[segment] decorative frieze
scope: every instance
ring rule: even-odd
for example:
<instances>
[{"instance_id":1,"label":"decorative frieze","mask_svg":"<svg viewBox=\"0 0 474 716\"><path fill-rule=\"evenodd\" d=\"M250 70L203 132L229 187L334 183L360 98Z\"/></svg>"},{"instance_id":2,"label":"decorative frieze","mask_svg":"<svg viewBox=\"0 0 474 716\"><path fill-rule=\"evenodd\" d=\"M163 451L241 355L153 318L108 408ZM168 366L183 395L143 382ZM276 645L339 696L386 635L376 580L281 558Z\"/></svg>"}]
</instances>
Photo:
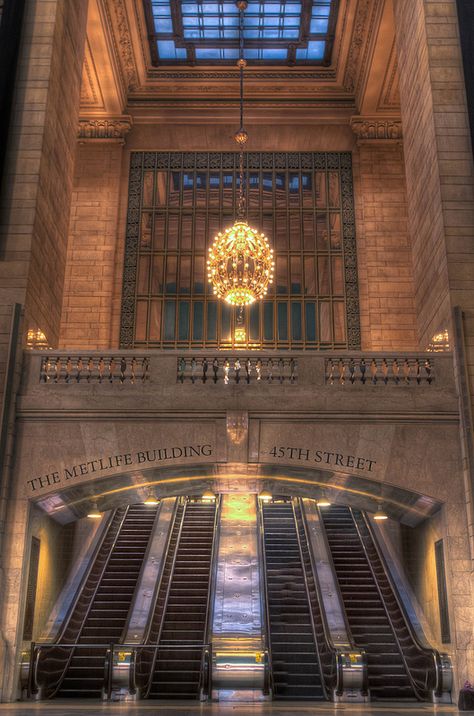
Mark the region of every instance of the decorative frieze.
<instances>
[{"instance_id":1,"label":"decorative frieze","mask_svg":"<svg viewBox=\"0 0 474 716\"><path fill-rule=\"evenodd\" d=\"M98 140L103 141L107 140L124 141L125 137L132 128L132 119L128 116L124 116L119 118L83 118L79 119L78 136L79 141Z\"/></svg>"},{"instance_id":2,"label":"decorative frieze","mask_svg":"<svg viewBox=\"0 0 474 716\"><path fill-rule=\"evenodd\" d=\"M356 135L359 141L401 141L403 136L401 119L398 117L390 117L392 118L382 117L355 116L351 118L351 128Z\"/></svg>"}]
</instances>

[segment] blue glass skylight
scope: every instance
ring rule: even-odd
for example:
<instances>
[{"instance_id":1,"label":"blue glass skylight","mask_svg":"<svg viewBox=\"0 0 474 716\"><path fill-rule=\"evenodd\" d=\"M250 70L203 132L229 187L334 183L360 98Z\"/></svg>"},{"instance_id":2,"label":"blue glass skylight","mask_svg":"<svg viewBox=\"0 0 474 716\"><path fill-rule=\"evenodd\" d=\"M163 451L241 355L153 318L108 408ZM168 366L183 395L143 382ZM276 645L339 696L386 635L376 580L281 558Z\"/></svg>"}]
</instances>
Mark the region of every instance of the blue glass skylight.
<instances>
[{"instance_id":1,"label":"blue glass skylight","mask_svg":"<svg viewBox=\"0 0 474 716\"><path fill-rule=\"evenodd\" d=\"M270 64L319 64L329 62L337 8L337 0L283 0L276 2L250 0L244 16L244 33L245 55L251 63ZM216 63L231 64L238 58L239 14L234 0L223 0L216 2L177 0L143 0L147 11L153 56L157 64Z\"/></svg>"}]
</instances>

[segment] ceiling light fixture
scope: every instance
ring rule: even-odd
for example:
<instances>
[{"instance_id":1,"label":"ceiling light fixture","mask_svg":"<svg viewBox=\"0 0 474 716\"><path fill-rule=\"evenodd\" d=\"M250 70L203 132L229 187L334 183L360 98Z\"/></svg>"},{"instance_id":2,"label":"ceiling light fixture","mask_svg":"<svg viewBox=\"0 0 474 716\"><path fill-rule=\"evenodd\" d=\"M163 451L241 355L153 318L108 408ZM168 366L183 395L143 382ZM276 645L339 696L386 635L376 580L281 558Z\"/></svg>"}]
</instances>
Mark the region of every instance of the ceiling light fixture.
<instances>
[{"instance_id":1,"label":"ceiling light fixture","mask_svg":"<svg viewBox=\"0 0 474 716\"><path fill-rule=\"evenodd\" d=\"M316 503L319 508L332 506L331 505L331 503L327 497L324 491L322 491L320 496L316 501Z\"/></svg>"},{"instance_id":2,"label":"ceiling light fixture","mask_svg":"<svg viewBox=\"0 0 474 716\"><path fill-rule=\"evenodd\" d=\"M201 498L203 502L214 502L216 499L216 495L210 490L206 490L202 496L202 498Z\"/></svg>"},{"instance_id":3,"label":"ceiling light fixture","mask_svg":"<svg viewBox=\"0 0 474 716\"><path fill-rule=\"evenodd\" d=\"M258 495L258 499L263 502L266 503L270 502L273 498L272 494L267 490L262 490Z\"/></svg>"},{"instance_id":4,"label":"ceiling light fixture","mask_svg":"<svg viewBox=\"0 0 474 716\"><path fill-rule=\"evenodd\" d=\"M153 490L149 490L149 491L146 498L143 503L144 505L151 506L155 506L159 504L159 501L155 494Z\"/></svg>"},{"instance_id":5,"label":"ceiling light fixture","mask_svg":"<svg viewBox=\"0 0 474 716\"><path fill-rule=\"evenodd\" d=\"M88 518L93 519L101 519L103 514L99 511L96 503L93 503L92 506L87 515Z\"/></svg>"},{"instance_id":6,"label":"ceiling light fixture","mask_svg":"<svg viewBox=\"0 0 474 716\"><path fill-rule=\"evenodd\" d=\"M383 509L381 504L379 504L376 512L374 515L373 519L377 521L380 521L388 519L388 516Z\"/></svg>"},{"instance_id":7,"label":"ceiling light fixture","mask_svg":"<svg viewBox=\"0 0 474 716\"><path fill-rule=\"evenodd\" d=\"M247 63L244 57L244 12L249 4L244 0L239 0L236 4L239 11L239 59L237 65L240 72L240 128L233 136L239 147L239 196L237 218L233 226L218 234L209 250L208 269L208 279L213 288L214 294L228 303L238 308L237 322L238 342L242 343L243 319L243 307L249 305L265 296L273 279L274 265L273 252L265 235L249 225L246 218L244 155L244 148L248 140L248 134L244 126L244 69Z\"/></svg>"}]
</instances>

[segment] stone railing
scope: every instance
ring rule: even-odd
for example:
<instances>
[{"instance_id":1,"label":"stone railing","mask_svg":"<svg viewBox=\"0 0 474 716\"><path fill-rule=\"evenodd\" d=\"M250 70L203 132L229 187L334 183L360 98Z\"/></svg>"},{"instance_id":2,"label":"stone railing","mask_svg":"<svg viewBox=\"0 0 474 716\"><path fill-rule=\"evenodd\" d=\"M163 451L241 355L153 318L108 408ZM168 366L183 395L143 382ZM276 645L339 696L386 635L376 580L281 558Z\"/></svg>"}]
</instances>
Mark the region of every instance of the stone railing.
<instances>
[{"instance_id":1,"label":"stone railing","mask_svg":"<svg viewBox=\"0 0 474 716\"><path fill-rule=\"evenodd\" d=\"M177 383L190 382L194 384L203 383L228 383L246 384L261 382L281 384L285 383L296 384L298 377L298 362L296 358L290 357L263 357L257 356L247 357L232 355L223 357L203 356L188 357L180 356L177 360Z\"/></svg>"},{"instance_id":2,"label":"stone railing","mask_svg":"<svg viewBox=\"0 0 474 716\"><path fill-rule=\"evenodd\" d=\"M173 384L220 385L238 384L283 385L324 385L329 388L340 386L430 386L436 381L439 388L447 381L446 360L431 354L417 354L401 355L377 353L344 355L303 352L287 354L257 352L240 354L235 353L197 354L162 351L137 352L127 351L102 354L97 351L82 354L43 352L31 352L31 382L45 385L66 384L145 385L151 382L168 386Z\"/></svg>"},{"instance_id":3,"label":"stone railing","mask_svg":"<svg viewBox=\"0 0 474 716\"><path fill-rule=\"evenodd\" d=\"M126 357L118 355L114 356L106 355L102 356L72 355L53 355L49 354L41 360L40 383L120 383L144 383L149 379L150 371L150 361L148 357Z\"/></svg>"},{"instance_id":4,"label":"stone railing","mask_svg":"<svg viewBox=\"0 0 474 716\"><path fill-rule=\"evenodd\" d=\"M432 359L423 356L417 357L358 357L348 357L326 359L325 368L325 375L326 383L330 385L362 384L377 385L408 385L431 384L434 380L434 368Z\"/></svg>"}]
</instances>

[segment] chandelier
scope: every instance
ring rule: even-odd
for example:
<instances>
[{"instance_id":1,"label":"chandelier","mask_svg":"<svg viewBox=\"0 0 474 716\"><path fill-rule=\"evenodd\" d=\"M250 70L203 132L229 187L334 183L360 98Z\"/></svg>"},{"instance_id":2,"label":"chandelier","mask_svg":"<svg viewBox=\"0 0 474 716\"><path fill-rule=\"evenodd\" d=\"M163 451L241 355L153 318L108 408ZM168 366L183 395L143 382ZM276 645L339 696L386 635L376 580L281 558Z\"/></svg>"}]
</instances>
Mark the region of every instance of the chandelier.
<instances>
[{"instance_id":1,"label":"chandelier","mask_svg":"<svg viewBox=\"0 0 474 716\"><path fill-rule=\"evenodd\" d=\"M237 64L240 72L240 127L233 137L239 146L239 196L237 218L232 226L217 234L212 245L209 249L208 272L208 279L213 288L213 293L228 303L239 308L238 323L242 331L242 315L243 307L251 304L265 296L272 281L274 268L273 252L265 235L249 225L246 218L244 155L244 148L248 138L248 134L244 127L243 118L244 109L243 94L244 69L246 65L243 49L243 24L244 12L249 4L244 0L239 0L236 4L239 11L239 59Z\"/></svg>"}]
</instances>

